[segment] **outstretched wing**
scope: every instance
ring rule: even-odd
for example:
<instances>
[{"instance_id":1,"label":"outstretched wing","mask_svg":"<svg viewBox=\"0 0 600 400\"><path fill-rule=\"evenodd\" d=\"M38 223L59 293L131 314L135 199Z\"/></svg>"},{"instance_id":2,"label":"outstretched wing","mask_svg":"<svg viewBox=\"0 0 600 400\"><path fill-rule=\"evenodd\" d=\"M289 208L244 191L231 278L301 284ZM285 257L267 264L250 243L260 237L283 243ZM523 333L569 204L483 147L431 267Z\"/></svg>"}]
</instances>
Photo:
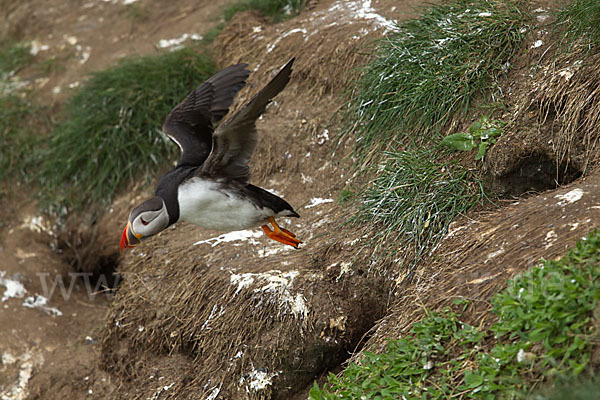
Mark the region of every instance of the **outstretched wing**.
<instances>
[{"instance_id":1,"label":"outstretched wing","mask_svg":"<svg viewBox=\"0 0 600 400\"><path fill-rule=\"evenodd\" d=\"M212 147L212 136L215 124L219 122L226 114L236 94L245 85L249 72L246 68L248 64L238 64L226 68L217 73L195 89L179 104L171 111L165 120L162 129L181 149L182 153L178 165L200 166L207 159Z\"/></svg>"},{"instance_id":2,"label":"outstretched wing","mask_svg":"<svg viewBox=\"0 0 600 400\"><path fill-rule=\"evenodd\" d=\"M258 138L255 122L258 117L264 112L266 107L277 94L282 91L290 79L291 69L294 59L293 57L266 86L260 91L241 109L215 131L213 135L213 145L212 150L202 167L200 174L210 177L247 182L249 178L249 168L247 164L255 148Z\"/></svg>"}]
</instances>

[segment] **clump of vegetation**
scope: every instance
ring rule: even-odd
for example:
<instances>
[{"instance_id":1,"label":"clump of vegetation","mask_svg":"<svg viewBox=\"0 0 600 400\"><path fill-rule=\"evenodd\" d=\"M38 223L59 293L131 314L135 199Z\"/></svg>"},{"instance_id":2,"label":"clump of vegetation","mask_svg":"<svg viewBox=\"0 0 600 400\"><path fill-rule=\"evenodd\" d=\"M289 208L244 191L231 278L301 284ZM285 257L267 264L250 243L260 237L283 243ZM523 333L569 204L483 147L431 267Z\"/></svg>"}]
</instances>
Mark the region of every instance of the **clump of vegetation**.
<instances>
[{"instance_id":1,"label":"clump of vegetation","mask_svg":"<svg viewBox=\"0 0 600 400\"><path fill-rule=\"evenodd\" d=\"M439 149L422 149L385 153L384 163L378 168L372 181L361 194L361 202L354 220L361 223L375 221L382 227L375 233L374 238L381 246L392 245L392 251L401 248L408 259L404 262L410 269L424 256L435 249L435 245L443 238L447 231L449 223L456 217L465 213L481 201L484 196L481 185L472 172L459 164L436 161L439 156Z\"/></svg>"},{"instance_id":2,"label":"clump of vegetation","mask_svg":"<svg viewBox=\"0 0 600 400\"><path fill-rule=\"evenodd\" d=\"M43 158L44 162L41 172L42 196L48 206L57 202L68 207L80 208L85 206L108 204L119 190L138 179L154 178L168 160L174 160L179 149L161 133L162 122L172 108L193 89L214 73L214 65L207 57L192 50L184 49L159 56L129 59L117 66L94 74L66 104L63 118L53 131Z\"/></svg>"},{"instance_id":3,"label":"clump of vegetation","mask_svg":"<svg viewBox=\"0 0 600 400\"><path fill-rule=\"evenodd\" d=\"M496 140L503 132L504 122L497 120L490 120L487 116L483 115L480 119L474 122L470 127L467 133L457 133L449 135L443 138L442 143L452 149L462 151L470 151L477 147L478 151L475 156L475 160L479 160L483 159L489 146L495 144Z\"/></svg>"},{"instance_id":4,"label":"clump of vegetation","mask_svg":"<svg viewBox=\"0 0 600 400\"><path fill-rule=\"evenodd\" d=\"M223 14L226 21L229 21L236 13L246 11L255 10L266 16L272 18L275 22L280 21L298 14L307 2L307 0L238 0L238 1L226 7Z\"/></svg>"},{"instance_id":5,"label":"clump of vegetation","mask_svg":"<svg viewBox=\"0 0 600 400\"><path fill-rule=\"evenodd\" d=\"M31 45L26 42L14 42L0 47L0 72L3 74L12 74L17 72L31 61L33 56L30 53Z\"/></svg>"},{"instance_id":6,"label":"clump of vegetation","mask_svg":"<svg viewBox=\"0 0 600 400\"><path fill-rule=\"evenodd\" d=\"M26 93L22 83L14 74L31 62L30 45L24 42L16 42L0 47L0 180L10 175L25 179L29 176L27 172L34 160L37 140L34 134L46 129L40 108L26 99Z\"/></svg>"},{"instance_id":7,"label":"clump of vegetation","mask_svg":"<svg viewBox=\"0 0 600 400\"><path fill-rule=\"evenodd\" d=\"M507 61L517 50L524 37L522 30L526 20L514 1L486 0L458 0L453 2L430 6L419 18L406 21L378 43L372 61L366 66L353 93L345 119L350 121L343 134L355 134L357 138L354 154L363 165L374 160L384 164L375 173L375 179L356 196L361 202L353 220L372 223L379 246L390 243L388 255L409 245L413 257L406 264L412 267L429 251L433 250L445 234L452 219L466 212L486 198L477 175L451 160L454 155L440 147L441 133L455 119L466 114L476 97L484 104L495 83L495 78L506 69ZM483 154L494 138L483 139L490 128L473 127L471 135L479 133L479 152Z\"/></svg>"},{"instance_id":8,"label":"clump of vegetation","mask_svg":"<svg viewBox=\"0 0 600 400\"><path fill-rule=\"evenodd\" d=\"M35 106L27 100L16 94L4 95L0 97L0 181L9 176L13 176L22 179L26 179L30 176L28 172L36 160L36 152L39 140L35 134L36 123L41 123L41 118L39 107ZM37 125L37 130L45 130L46 128L44 124Z\"/></svg>"},{"instance_id":9,"label":"clump of vegetation","mask_svg":"<svg viewBox=\"0 0 600 400\"><path fill-rule=\"evenodd\" d=\"M536 393L534 399L537 400L562 400L566 399L573 400L597 400L600 392L600 377L591 375L576 379L571 377L559 379L555 382L551 383L553 387L543 389Z\"/></svg>"},{"instance_id":10,"label":"clump of vegetation","mask_svg":"<svg viewBox=\"0 0 600 400\"><path fill-rule=\"evenodd\" d=\"M587 48L593 48L593 53L597 52L600 41L600 3L596 0L574 0L566 3L564 7L559 10L556 16L556 23L559 28L563 30L566 42L570 44L578 43Z\"/></svg>"},{"instance_id":11,"label":"clump of vegetation","mask_svg":"<svg viewBox=\"0 0 600 400\"><path fill-rule=\"evenodd\" d=\"M464 115L475 97L482 94L494 86L494 77L501 72L507 61L519 47L524 35L521 30L524 24L524 17L518 8L516 2L495 0L459 0L449 4L433 5L420 18L407 21L400 25L398 31L390 34L379 42L372 62L366 67L359 80L347 115L354 123L346 129L346 133L353 132L358 136L356 153L362 159L375 149L399 142L413 142L417 145L422 145L436 140L439 130L457 116Z\"/></svg>"},{"instance_id":12,"label":"clump of vegetation","mask_svg":"<svg viewBox=\"0 0 600 400\"><path fill-rule=\"evenodd\" d=\"M131 3L126 5L126 10L128 18L133 22L146 20L147 19L149 14L146 8L143 7L138 4L134 3Z\"/></svg>"},{"instance_id":13,"label":"clump of vegetation","mask_svg":"<svg viewBox=\"0 0 600 400\"><path fill-rule=\"evenodd\" d=\"M383 354L365 353L359 364L353 362L339 377L331 374L322 389L315 384L310 393L311 399L374 398L425 398L430 399L465 398L481 399L502 398L507 399L524 398L544 380L567 379L580 375L589 365L591 356L598 345L597 311L600 299L600 231L594 231L583 239L560 260L543 260L541 264L509 281L507 288L493 296L491 311L498 319L488 330L481 330L460 321L460 315L446 309L439 313L430 313L421 321L412 325L410 336L389 342ZM456 304L465 303L463 299L457 299Z\"/></svg>"}]
</instances>

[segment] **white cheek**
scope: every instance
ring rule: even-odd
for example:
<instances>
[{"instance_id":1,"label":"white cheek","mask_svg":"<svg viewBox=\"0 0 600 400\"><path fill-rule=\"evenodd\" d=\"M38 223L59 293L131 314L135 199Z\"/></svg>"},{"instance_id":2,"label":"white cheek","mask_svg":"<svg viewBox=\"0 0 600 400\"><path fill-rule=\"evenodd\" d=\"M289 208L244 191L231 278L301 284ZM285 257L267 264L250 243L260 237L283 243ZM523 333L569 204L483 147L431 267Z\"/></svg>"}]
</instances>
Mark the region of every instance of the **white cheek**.
<instances>
[{"instance_id":1,"label":"white cheek","mask_svg":"<svg viewBox=\"0 0 600 400\"><path fill-rule=\"evenodd\" d=\"M169 219L167 213L161 212L151 220L151 221L144 225L141 221L141 217L136 218L132 224L133 230L136 234L140 234L144 237L150 236L154 235L158 233L168 226ZM149 218L154 217L147 214L145 218Z\"/></svg>"},{"instance_id":2,"label":"white cheek","mask_svg":"<svg viewBox=\"0 0 600 400\"><path fill-rule=\"evenodd\" d=\"M148 225L143 225L140 220L140 218L138 218L133 221L132 225L133 231L136 235L139 234L144 235L142 236L147 236L148 232Z\"/></svg>"}]
</instances>

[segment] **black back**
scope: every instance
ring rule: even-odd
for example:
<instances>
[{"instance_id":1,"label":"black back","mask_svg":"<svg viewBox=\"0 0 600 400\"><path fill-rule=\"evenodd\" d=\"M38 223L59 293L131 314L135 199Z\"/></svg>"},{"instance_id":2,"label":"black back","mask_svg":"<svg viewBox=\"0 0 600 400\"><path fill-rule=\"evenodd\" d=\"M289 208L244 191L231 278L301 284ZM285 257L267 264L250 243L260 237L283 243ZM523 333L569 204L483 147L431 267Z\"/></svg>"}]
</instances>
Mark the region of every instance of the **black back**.
<instances>
[{"instance_id":1,"label":"black back","mask_svg":"<svg viewBox=\"0 0 600 400\"><path fill-rule=\"evenodd\" d=\"M299 215L295 212L290 204L281 198L259 187L247 183L242 190L243 194L250 199L256 204L261 207L266 207L273 210L276 213L288 210L292 212L291 217L299 217Z\"/></svg>"}]
</instances>

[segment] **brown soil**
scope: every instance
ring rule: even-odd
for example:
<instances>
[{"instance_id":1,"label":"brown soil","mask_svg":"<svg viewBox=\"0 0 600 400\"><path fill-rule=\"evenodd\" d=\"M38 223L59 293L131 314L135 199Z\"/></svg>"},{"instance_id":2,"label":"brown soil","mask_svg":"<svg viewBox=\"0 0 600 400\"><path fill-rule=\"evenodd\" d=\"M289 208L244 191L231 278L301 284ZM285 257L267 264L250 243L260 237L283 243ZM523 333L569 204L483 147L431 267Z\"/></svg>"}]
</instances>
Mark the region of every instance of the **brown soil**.
<instances>
[{"instance_id":1,"label":"brown soil","mask_svg":"<svg viewBox=\"0 0 600 400\"><path fill-rule=\"evenodd\" d=\"M63 312L57 317L48 310L23 308L24 298L10 298L0 304L0 395L9 398L63 399L68 398L129 399L202 398L305 398L313 380L336 368L366 342L369 348L377 348L388 338L402 335L406 326L420 316L423 306L434 308L459 295L473 299L473 320L485 318L481 304L510 277L535 263L539 257L557 257L595 225L598 179L595 175L553 192L546 192L505 208L456 223L442 247L410 283L394 287L401 265L382 264L367 246L369 233L365 228L343 225L347 210L333 200L351 178L352 162L347 156L351 141L340 145L332 158L339 122L335 118L345 85L355 77L355 68L367 59L362 50L386 29L378 19L360 17L349 1L316 0L298 16L274 26L255 13L237 14L217 39L213 50L221 66L246 61L254 71L236 104L248 99L291 56L297 57L292 80L258 123L260 138L252 163L252 183L279 193L296 208L302 219L281 221L304 242L300 251L281 246L250 230L236 240L182 222L117 259L119 235L129 209L150 193L152 188L135 188L115 201L110 210L93 229L80 220L70 233L58 235L36 217L35 206L12 199L10 207L0 212L4 222L0 246L2 278L23 284L28 296L47 293L41 279L79 275L71 296L49 295L49 305ZM3 38L31 39L50 46L35 57L38 63L48 62L49 69L30 68L22 73L42 103L58 108L69 92L91 72L109 66L125 55L157 53L157 41L193 33L204 34L218 23L216 16L227 1L174 0L165 4L141 0L127 6L120 0L98 2L53 0L5 1L0 1ZM520 171L516 156L541 148L544 138L537 128L518 143L523 151L510 159L508 150L518 134L507 135L485 167L506 187L517 184L517 178L503 179L513 171ZM117 263L121 283L114 299L109 293L90 296L81 272L96 271L104 263L110 270ZM371 7L382 17L398 20L410 16L421 0L395 1L372 1ZM512 94L527 86L527 53L520 75L510 82ZM550 188L528 186L539 174L519 175L525 189L505 192L519 195L525 191ZM78 261L76 270L64 259L65 252ZM515 100L508 112L523 117Z\"/></svg>"}]
</instances>

